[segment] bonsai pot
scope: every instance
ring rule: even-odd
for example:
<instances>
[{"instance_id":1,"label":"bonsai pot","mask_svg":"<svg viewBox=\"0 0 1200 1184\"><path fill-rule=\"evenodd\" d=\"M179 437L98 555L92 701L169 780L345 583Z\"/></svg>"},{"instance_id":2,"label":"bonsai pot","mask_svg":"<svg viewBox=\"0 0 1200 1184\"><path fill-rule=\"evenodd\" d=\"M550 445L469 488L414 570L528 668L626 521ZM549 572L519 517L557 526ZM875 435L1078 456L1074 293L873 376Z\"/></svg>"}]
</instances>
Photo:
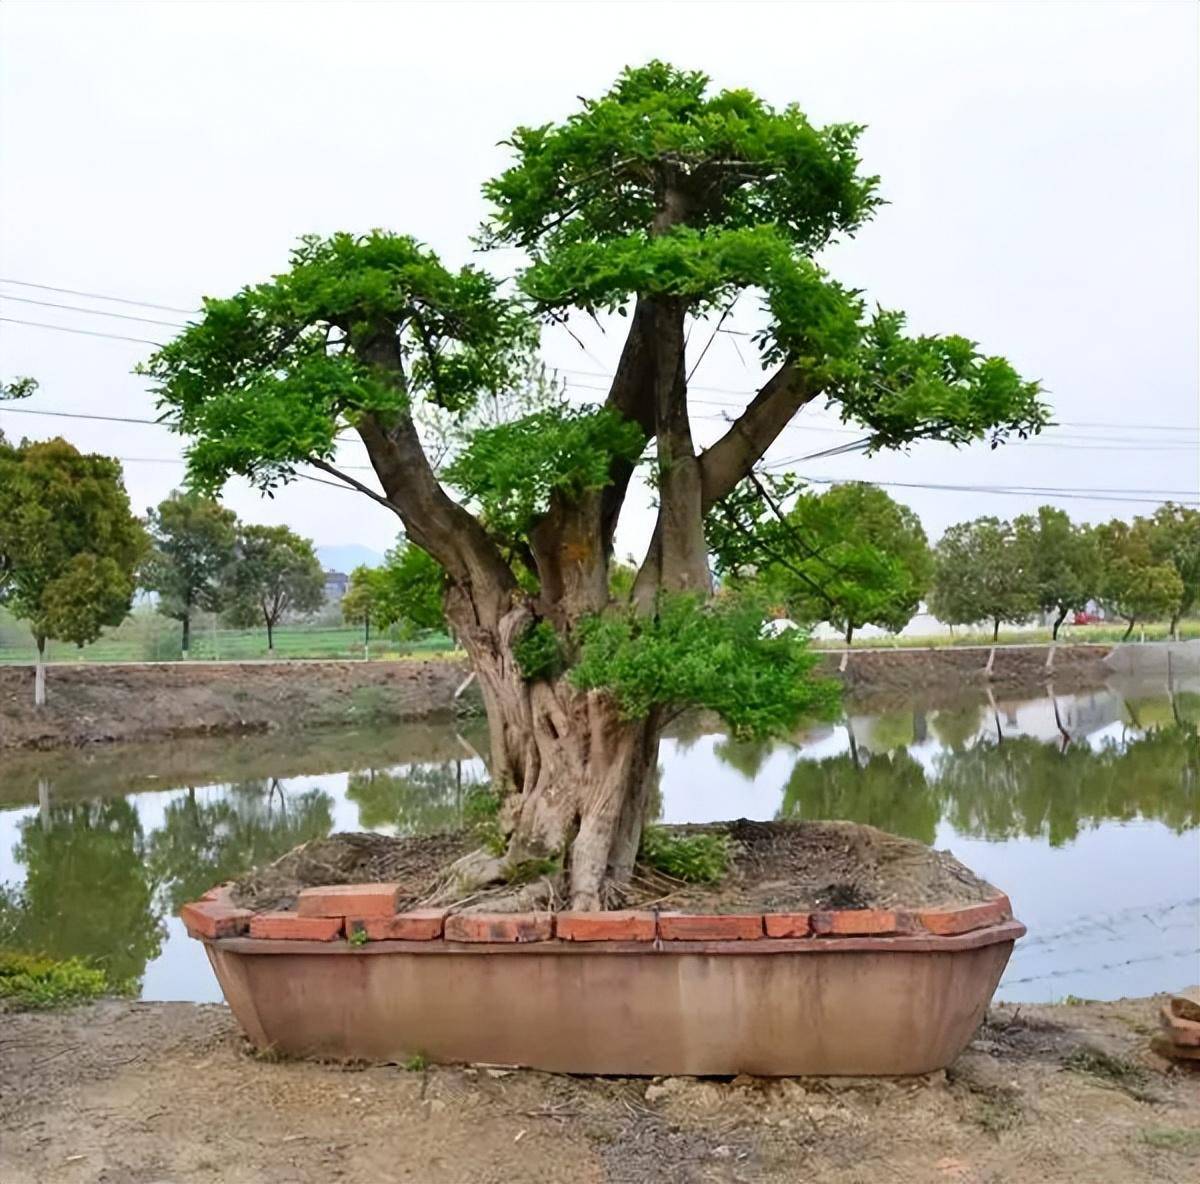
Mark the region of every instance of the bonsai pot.
<instances>
[{"instance_id":1,"label":"bonsai pot","mask_svg":"<svg viewBox=\"0 0 1200 1184\"><path fill-rule=\"evenodd\" d=\"M984 903L909 912L862 909L813 913L725 914L613 913L503 914L389 911L395 886L370 884L304 891L297 912L252 914L234 905L226 887L181 910L190 935L203 941L222 991L252 1044L295 1056L401 1062L417 1054L436 1062L479 1062L574 1073L634 1075L905 1075L942 1069L957 1057L979 1026L1016 941L1025 931L1001 893Z\"/></svg>"}]
</instances>

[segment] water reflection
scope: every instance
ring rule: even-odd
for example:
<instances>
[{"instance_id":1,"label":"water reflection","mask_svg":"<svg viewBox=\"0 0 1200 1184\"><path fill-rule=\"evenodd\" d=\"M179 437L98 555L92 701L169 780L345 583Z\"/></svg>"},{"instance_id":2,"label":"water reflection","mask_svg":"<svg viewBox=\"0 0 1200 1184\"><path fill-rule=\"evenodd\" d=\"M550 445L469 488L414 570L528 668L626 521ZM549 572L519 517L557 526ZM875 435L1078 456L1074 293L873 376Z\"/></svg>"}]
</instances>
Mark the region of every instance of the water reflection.
<instances>
[{"instance_id":1,"label":"water reflection","mask_svg":"<svg viewBox=\"0 0 1200 1184\"><path fill-rule=\"evenodd\" d=\"M1037 933L1012 961L1010 997L1044 998L1069 992L1102 996L1183 986L1196 977L1195 928L1200 879L1200 695L1191 689L1169 695L1119 687L1087 695L998 700L986 690L955 704L850 705L842 724L817 726L780 743L748 743L721 735L701 716L679 720L663 743L655 812L672 821L735 817L848 818L954 850L968 863L1003 885ZM158 997L200 997L210 986L201 960L188 960L172 914L211 885L333 829L368 829L408 835L460 826L465 798L488 775L481 759L470 757L484 742L448 723L299 738L257 737L69 754L29 754L4 763L0 825L0 940L53 954L95 957L117 979L140 981L152 963Z\"/></svg>"}]
</instances>

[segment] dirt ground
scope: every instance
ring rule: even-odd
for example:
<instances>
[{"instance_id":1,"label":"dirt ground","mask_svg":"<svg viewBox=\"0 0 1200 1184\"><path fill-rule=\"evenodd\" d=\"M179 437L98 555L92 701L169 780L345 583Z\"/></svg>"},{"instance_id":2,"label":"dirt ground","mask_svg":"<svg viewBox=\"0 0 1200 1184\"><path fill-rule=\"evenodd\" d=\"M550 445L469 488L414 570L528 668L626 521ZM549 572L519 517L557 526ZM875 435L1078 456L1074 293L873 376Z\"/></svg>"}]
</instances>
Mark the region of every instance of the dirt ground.
<instances>
[{"instance_id":1,"label":"dirt ground","mask_svg":"<svg viewBox=\"0 0 1200 1184\"><path fill-rule=\"evenodd\" d=\"M996 891L949 854L870 826L852 822L739 821L663 828L676 834L722 835L729 851L727 870L716 883L687 883L640 863L620 903L633 908L658 907L682 912L729 913L823 909L916 907L983 902ZM439 886L450 863L475 844L468 832L402 837L349 832L311 840L268 864L248 871L234 886L235 903L258 911L293 908L301 888L335 884L387 882L399 884L398 909L421 908ZM473 892L468 909L512 911L535 906L504 884L493 892ZM535 887L537 907L566 907L565 885L560 874Z\"/></svg>"},{"instance_id":2,"label":"dirt ground","mask_svg":"<svg viewBox=\"0 0 1200 1184\"><path fill-rule=\"evenodd\" d=\"M0 665L0 748L49 748L111 742L338 727L419 718L451 709L453 692L466 675L465 663L440 659L371 662L327 661L291 662L96 664L53 664L47 668L47 704L37 711L32 704L33 668Z\"/></svg>"},{"instance_id":3,"label":"dirt ground","mask_svg":"<svg viewBox=\"0 0 1200 1184\"><path fill-rule=\"evenodd\" d=\"M996 1007L971 1047L947 1073L905 1080L625 1079L570 1077L492 1068L357 1066L270 1062L249 1054L224 1006L107 1001L66 1011L5 1016L0 1028L0 1178L7 1184L359 1184L409 1180L423 1184L785 1184L1002 1184L1190 1182L1200 1178L1200 1073L1170 1067L1145 1050L1159 1001L1140 998L1103 1005Z\"/></svg>"},{"instance_id":4,"label":"dirt ground","mask_svg":"<svg viewBox=\"0 0 1200 1184\"><path fill-rule=\"evenodd\" d=\"M53 748L216 735L321 729L421 718L451 709L453 693L468 671L464 660L440 659L391 661L219 662L102 664L51 664L47 674L47 705L33 709L33 667L0 665L0 750ZM871 696L906 696L917 692L934 703L939 693L954 701L969 687L982 694L988 685L1008 695L1023 689L1037 695L1046 683L1046 647L999 647L990 678L985 672L988 649L900 650L858 650L851 655L843 672L840 653L823 655L821 673L841 678L851 698L868 702ZM1103 660L1108 648L1097 646L1062 646L1055 652L1054 685L1059 694L1102 686L1108 672Z\"/></svg>"}]
</instances>

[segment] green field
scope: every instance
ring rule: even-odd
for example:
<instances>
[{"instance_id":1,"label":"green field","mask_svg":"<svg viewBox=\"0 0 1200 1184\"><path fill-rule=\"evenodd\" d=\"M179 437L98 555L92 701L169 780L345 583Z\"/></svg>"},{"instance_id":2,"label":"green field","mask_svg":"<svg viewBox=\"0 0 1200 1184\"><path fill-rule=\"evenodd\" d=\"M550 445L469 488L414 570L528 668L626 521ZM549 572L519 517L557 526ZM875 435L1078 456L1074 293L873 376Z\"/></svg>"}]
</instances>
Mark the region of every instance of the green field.
<instances>
[{"instance_id":1,"label":"green field","mask_svg":"<svg viewBox=\"0 0 1200 1184\"><path fill-rule=\"evenodd\" d=\"M95 643L82 647L51 641L47 643L47 660L61 662L130 662L179 660L181 656L181 625L149 610L139 608L121 626L109 629ZM298 623L275 628L275 659L363 659L363 631L357 626ZM217 626L206 616L193 622L190 657L195 660L236 660L268 658L266 629L231 629ZM455 648L450 638L442 633L425 633L409 638L382 636L371 638L370 655L372 660L426 653L447 653ZM0 608L0 663L32 663L36 655L33 639L25 625Z\"/></svg>"}]
</instances>

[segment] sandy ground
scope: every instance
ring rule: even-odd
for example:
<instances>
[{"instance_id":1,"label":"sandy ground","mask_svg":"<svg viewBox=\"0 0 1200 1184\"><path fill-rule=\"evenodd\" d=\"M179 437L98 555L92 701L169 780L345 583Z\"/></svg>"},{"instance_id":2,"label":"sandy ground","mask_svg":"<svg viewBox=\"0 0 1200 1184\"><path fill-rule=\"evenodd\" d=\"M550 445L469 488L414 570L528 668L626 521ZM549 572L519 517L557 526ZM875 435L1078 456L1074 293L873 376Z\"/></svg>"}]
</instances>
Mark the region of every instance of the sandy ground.
<instances>
[{"instance_id":1,"label":"sandy ground","mask_svg":"<svg viewBox=\"0 0 1200 1184\"><path fill-rule=\"evenodd\" d=\"M996 1008L974 1044L947 1073L899 1081L628 1079L577 1078L479 1067L414 1069L270 1062L248 1054L224 1006L107 1002L57 1013L0 1017L0 1178L7 1184L362 1184L410 1180L430 1184L620 1184L736 1182L1017 1184L1183 1182L1200 1180L1200 1074L1168 1067L1146 1051L1158 1003L1147 999L1073 1006Z\"/></svg>"}]
</instances>

